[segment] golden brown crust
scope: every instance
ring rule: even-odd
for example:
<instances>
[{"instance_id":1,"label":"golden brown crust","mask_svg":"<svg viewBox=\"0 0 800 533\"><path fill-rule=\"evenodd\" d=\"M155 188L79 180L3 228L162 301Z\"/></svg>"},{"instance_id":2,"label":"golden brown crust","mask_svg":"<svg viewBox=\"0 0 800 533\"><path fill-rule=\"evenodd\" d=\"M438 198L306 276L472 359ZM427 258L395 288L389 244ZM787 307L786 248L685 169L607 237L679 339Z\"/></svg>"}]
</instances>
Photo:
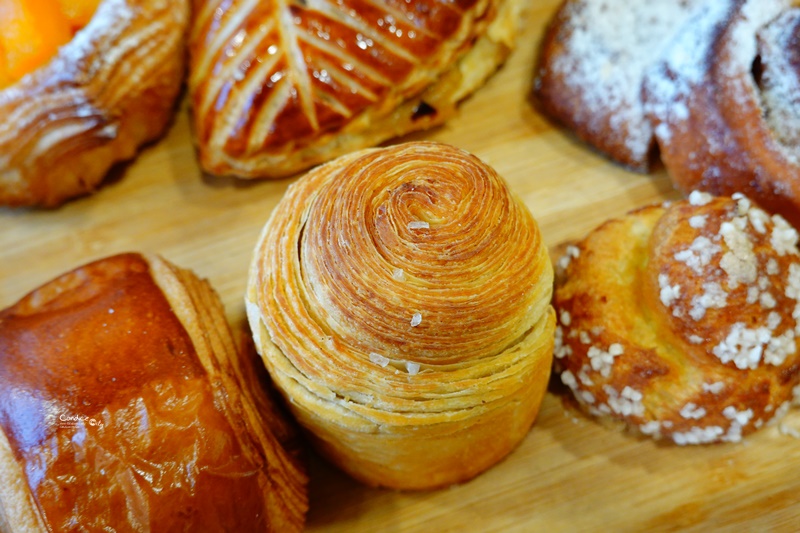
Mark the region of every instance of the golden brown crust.
<instances>
[{"instance_id":1,"label":"golden brown crust","mask_svg":"<svg viewBox=\"0 0 800 533\"><path fill-rule=\"evenodd\" d=\"M7 517L11 531L24 531L33 518L57 530L77 524L90 529L200 527L205 529L301 531L307 502L305 473L294 452L284 450L287 434L284 420L275 417L275 411L256 412L265 400L253 377L254 369L237 352L217 296L206 282L156 257L126 254L91 263L46 284L0 314L0 444L2 485L13 485L14 492L0 491L0 515Z\"/></svg>"},{"instance_id":2,"label":"golden brown crust","mask_svg":"<svg viewBox=\"0 0 800 533\"><path fill-rule=\"evenodd\" d=\"M189 21L189 0L103 0L91 22L63 47L51 62L0 92L0 166L0 204L16 206L37 206L54 207L73 197L91 192L99 185L113 164L131 158L143 144L160 136L168 123L183 80L185 35Z\"/></svg>"},{"instance_id":3,"label":"golden brown crust","mask_svg":"<svg viewBox=\"0 0 800 533\"><path fill-rule=\"evenodd\" d=\"M650 75L645 86L646 105L654 125L662 159L675 185L684 192L697 189L723 195L742 192L770 211L780 213L796 226L800 221L800 114L797 110L797 95L800 90L800 62L796 46L800 33L800 3L788 0L739 0L721 2L688 24L671 49Z\"/></svg>"},{"instance_id":4,"label":"golden brown crust","mask_svg":"<svg viewBox=\"0 0 800 533\"><path fill-rule=\"evenodd\" d=\"M265 227L254 254L246 300L251 329L264 362L301 423L311 431L321 452L350 474L368 484L408 489L431 488L468 480L501 459L525 436L538 411L549 375L554 317L549 304L553 272L534 219L491 168L459 149L436 143L410 143L384 149L371 149L344 156L314 170L292 185Z\"/></svg>"},{"instance_id":5,"label":"golden brown crust","mask_svg":"<svg viewBox=\"0 0 800 533\"><path fill-rule=\"evenodd\" d=\"M788 408L795 387L800 381L800 351L798 347L800 299L800 256L797 249L797 232L779 216L771 217L740 195L733 200L693 192L689 201L645 208L604 224L568 251L554 300L560 323L556 332L555 368L583 408L600 418L621 421L632 429L681 444L739 440Z\"/></svg>"},{"instance_id":6,"label":"golden brown crust","mask_svg":"<svg viewBox=\"0 0 800 533\"><path fill-rule=\"evenodd\" d=\"M458 103L479 87L507 56L513 46L519 23L521 0L463 0L456 2L433 0L412 3L393 1L379 5L358 0L335 3L217 1L197 2L191 41L190 85L196 140L203 169L214 174L230 174L248 178L272 178L290 175L353 150L374 146L389 138L440 124L454 114Z\"/></svg>"}]
</instances>

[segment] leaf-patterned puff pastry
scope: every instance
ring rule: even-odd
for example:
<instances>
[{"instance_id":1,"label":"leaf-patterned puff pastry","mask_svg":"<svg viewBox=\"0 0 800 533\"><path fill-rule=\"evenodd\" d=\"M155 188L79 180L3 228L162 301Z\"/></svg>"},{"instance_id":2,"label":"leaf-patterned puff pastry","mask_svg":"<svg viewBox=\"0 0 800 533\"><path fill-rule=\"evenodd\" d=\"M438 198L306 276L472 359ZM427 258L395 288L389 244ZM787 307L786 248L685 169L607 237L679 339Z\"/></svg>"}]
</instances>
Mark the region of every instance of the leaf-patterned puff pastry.
<instances>
[{"instance_id":1,"label":"leaf-patterned puff pastry","mask_svg":"<svg viewBox=\"0 0 800 533\"><path fill-rule=\"evenodd\" d=\"M401 0L291 1L286 2L246 0L197 0L191 41L190 86L196 138L202 167L209 173L254 178L280 177L292 174L351 151L375 145L389 138L441 123L454 113L457 103L480 86L505 58L512 47L518 23L520 0L428 0L409 2Z\"/></svg>"},{"instance_id":2,"label":"leaf-patterned puff pastry","mask_svg":"<svg viewBox=\"0 0 800 533\"><path fill-rule=\"evenodd\" d=\"M50 62L0 92L0 205L55 207L73 197L88 193L96 188L113 164L133 157L139 147L161 135L172 115L174 102L183 81L185 38L189 22L189 0L103 0L89 24L78 32Z\"/></svg>"},{"instance_id":3,"label":"leaf-patterned puff pastry","mask_svg":"<svg viewBox=\"0 0 800 533\"><path fill-rule=\"evenodd\" d=\"M350 474L368 484L409 489L437 487L463 481L485 470L510 452L527 433L538 411L549 378L555 322L551 306L552 270L539 230L530 213L489 166L459 149L435 143L410 143L386 149L369 149L344 156L315 169L291 186L265 227L255 251L246 298L248 319L263 360L300 422L309 429L322 453Z\"/></svg>"},{"instance_id":4,"label":"leaf-patterned puff pastry","mask_svg":"<svg viewBox=\"0 0 800 533\"><path fill-rule=\"evenodd\" d=\"M666 206L650 206L605 223L567 252L553 299L560 319L556 334L555 369L583 408L602 419L620 421L632 429L683 445L738 440L785 412L800 389L800 261L797 231L778 215L769 216L743 196L718 197L694 191L688 199Z\"/></svg>"}]
</instances>

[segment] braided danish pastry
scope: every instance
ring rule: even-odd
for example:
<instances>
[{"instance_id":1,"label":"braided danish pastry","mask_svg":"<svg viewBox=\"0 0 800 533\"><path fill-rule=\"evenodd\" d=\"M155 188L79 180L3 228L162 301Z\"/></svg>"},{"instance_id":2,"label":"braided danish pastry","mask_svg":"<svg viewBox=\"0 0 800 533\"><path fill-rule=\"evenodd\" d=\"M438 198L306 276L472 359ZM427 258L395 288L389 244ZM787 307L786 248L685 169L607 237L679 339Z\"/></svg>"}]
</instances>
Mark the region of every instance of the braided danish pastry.
<instances>
[{"instance_id":1,"label":"braided danish pastry","mask_svg":"<svg viewBox=\"0 0 800 533\"><path fill-rule=\"evenodd\" d=\"M248 319L265 364L302 425L309 429L319 450L341 468L367 484L407 489L438 487L467 480L499 461L524 438L537 414L549 379L555 321L550 303L553 271L534 218L491 168L460 149L437 143L410 143L383 149L369 149L344 156L311 171L291 186L265 226L253 258L246 298Z\"/></svg>"},{"instance_id":2,"label":"braided danish pastry","mask_svg":"<svg viewBox=\"0 0 800 533\"><path fill-rule=\"evenodd\" d=\"M771 212L779 213L796 226L800 223L800 2L787 0L719 1L685 27L663 59L653 68L644 85L645 106L653 125L662 160L676 186L685 193L697 189L724 196L740 191Z\"/></svg>"},{"instance_id":3,"label":"braided danish pastry","mask_svg":"<svg viewBox=\"0 0 800 533\"><path fill-rule=\"evenodd\" d=\"M602 419L620 421L633 430L681 444L736 441L785 411L793 399L793 391L800 381L800 260L797 231L778 215L769 216L743 196L721 197L695 192L689 198L667 206L649 206L601 226L565 254L554 300L560 323L556 331L555 369L583 408Z\"/></svg>"}]
</instances>

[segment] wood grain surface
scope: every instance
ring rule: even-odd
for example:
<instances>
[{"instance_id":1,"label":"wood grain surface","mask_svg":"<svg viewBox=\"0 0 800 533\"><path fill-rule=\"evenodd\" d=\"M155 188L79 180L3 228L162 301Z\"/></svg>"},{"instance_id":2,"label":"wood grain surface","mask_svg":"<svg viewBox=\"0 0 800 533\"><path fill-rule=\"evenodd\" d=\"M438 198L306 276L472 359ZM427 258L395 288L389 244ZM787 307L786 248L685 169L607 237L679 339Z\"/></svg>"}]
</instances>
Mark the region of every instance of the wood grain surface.
<instances>
[{"instance_id":1,"label":"wood grain surface","mask_svg":"<svg viewBox=\"0 0 800 533\"><path fill-rule=\"evenodd\" d=\"M794 470L800 463L800 440L785 434L800 426L800 415L792 412L782 424L770 426L741 443L685 448L638 439L603 426L573 411L553 387L546 397L538 421L518 449L503 462L469 483L436 492L410 493L368 489L311 455L311 507L306 528L311 532L500 531L671 531L675 530L800 531L800 478ZM164 138L144 150L134 162L116 169L99 192L53 211L0 209L0 307L6 307L45 281L93 259L130 250L154 252L209 279L223 299L232 326L245 329L243 297L249 260L260 229L292 180L248 182L204 176L198 167L185 102ZM538 42L558 0L529 0L523 35L509 61L485 87L462 105L459 115L442 128L412 137L448 142L468 150L493 165L531 209L551 250L565 241L578 238L603 221L644 204L677 197L663 171L647 177L626 171L599 157L537 113L529 98Z\"/></svg>"}]
</instances>

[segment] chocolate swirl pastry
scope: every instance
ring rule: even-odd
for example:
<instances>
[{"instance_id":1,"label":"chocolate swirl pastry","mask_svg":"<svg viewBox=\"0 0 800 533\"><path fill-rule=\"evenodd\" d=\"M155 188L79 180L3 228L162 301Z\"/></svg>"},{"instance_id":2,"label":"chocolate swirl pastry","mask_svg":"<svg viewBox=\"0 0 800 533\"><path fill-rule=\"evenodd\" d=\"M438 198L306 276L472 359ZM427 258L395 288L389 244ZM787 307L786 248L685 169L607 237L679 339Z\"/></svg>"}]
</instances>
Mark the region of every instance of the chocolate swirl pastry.
<instances>
[{"instance_id":1,"label":"chocolate swirl pastry","mask_svg":"<svg viewBox=\"0 0 800 533\"><path fill-rule=\"evenodd\" d=\"M254 352L249 359L238 353L219 300L207 282L154 256L123 254L91 263L49 282L0 313L0 528L4 531L120 530L301 531L307 506L306 477L292 429L271 402L258 378L259 362Z\"/></svg>"},{"instance_id":2,"label":"chocolate swirl pastry","mask_svg":"<svg viewBox=\"0 0 800 533\"><path fill-rule=\"evenodd\" d=\"M800 4L795 0L704 0L635 2L595 0L567 0L557 14L542 45L534 90L542 110L575 132L580 138L616 161L640 172L648 171L659 154L674 184L685 193L698 189L726 196L740 191L772 212L778 212L795 224L800 223L800 105L800 62L799 58Z\"/></svg>"},{"instance_id":3,"label":"chocolate swirl pastry","mask_svg":"<svg viewBox=\"0 0 800 533\"><path fill-rule=\"evenodd\" d=\"M634 431L684 444L737 441L788 410L800 382L800 255L797 248L798 233L779 215L769 216L743 196L721 197L695 192L688 199L670 205L647 207L602 225L575 246L571 246L561 262L554 301L560 322L556 330L555 369L583 408L600 419L620 422Z\"/></svg>"},{"instance_id":4,"label":"chocolate swirl pastry","mask_svg":"<svg viewBox=\"0 0 800 533\"><path fill-rule=\"evenodd\" d=\"M442 123L455 113L457 104L483 84L512 50L519 23L521 0L470 0L455 2L438 0L365 2L360 0L274 2L197 0L191 42L190 84L196 139L202 166L208 173L253 178L272 178L290 175L352 151L379 144L387 139Z\"/></svg>"},{"instance_id":5,"label":"chocolate swirl pastry","mask_svg":"<svg viewBox=\"0 0 800 533\"><path fill-rule=\"evenodd\" d=\"M475 476L507 455L526 435L537 414L548 381L552 356L554 316L551 306L552 269L535 220L492 169L473 156L451 146L434 143L409 143L383 149L369 149L344 156L311 171L289 189L265 226L254 254L246 297L247 311L256 344L271 375L321 452L348 473L367 484L405 489L425 489L460 482Z\"/></svg>"},{"instance_id":6,"label":"chocolate swirl pastry","mask_svg":"<svg viewBox=\"0 0 800 533\"><path fill-rule=\"evenodd\" d=\"M37 206L54 207L71 198L91 192L99 185L113 164L131 158L143 144L160 136L172 115L174 102L180 89L183 77L185 36L189 21L188 0L103 0L91 21L74 36L51 61L0 92L0 204L16 206Z\"/></svg>"}]
</instances>

